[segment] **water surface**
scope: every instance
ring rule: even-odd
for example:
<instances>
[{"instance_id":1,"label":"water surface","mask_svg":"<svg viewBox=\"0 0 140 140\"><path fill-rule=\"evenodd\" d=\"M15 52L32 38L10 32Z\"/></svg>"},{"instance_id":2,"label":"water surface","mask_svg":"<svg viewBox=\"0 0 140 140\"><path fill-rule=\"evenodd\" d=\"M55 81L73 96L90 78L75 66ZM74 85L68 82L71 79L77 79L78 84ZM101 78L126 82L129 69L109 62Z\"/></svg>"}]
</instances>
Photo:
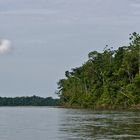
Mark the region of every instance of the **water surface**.
<instances>
[{"instance_id":1,"label":"water surface","mask_svg":"<svg viewBox=\"0 0 140 140\"><path fill-rule=\"evenodd\" d=\"M140 140L140 112L122 111L98 111L79 109L65 109L61 108L39 107L0 107L0 140L92 140L97 139L95 140L102 139L100 140L119 139L127 140L131 139Z\"/></svg>"}]
</instances>

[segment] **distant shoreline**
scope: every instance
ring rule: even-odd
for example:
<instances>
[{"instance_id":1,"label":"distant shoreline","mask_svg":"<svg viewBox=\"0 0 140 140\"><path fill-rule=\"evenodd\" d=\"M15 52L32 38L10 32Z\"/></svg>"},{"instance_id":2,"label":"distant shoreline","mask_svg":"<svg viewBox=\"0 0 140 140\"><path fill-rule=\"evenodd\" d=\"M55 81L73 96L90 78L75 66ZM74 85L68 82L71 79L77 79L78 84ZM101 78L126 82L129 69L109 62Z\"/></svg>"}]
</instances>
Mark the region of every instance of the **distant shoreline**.
<instances>
[{"instance_id":1,"label":"distant shoreline","mask_svg":"<svg viewBox=\"0 0 140 140\"><path fill-rule=\"evenodd\" d=\"M34 95L33 96L29 96L15 97L0 97L0 107L52 107L57 108L74 109L83 109L100 110L128 110L128 111L130 110L135 111L140 110L140 104L130 106L126 107L120 106L101 106L89 107L85 107L70 105L62 104L61 100L59 99L55 99L51 97L41 97Z\"/></svg>"},{"instance_id":2,"label":"distant shoreline","mask_svg":"<svg viewBox=\"0 0 140 140\"><path fill-rule=\"evenodd\" d=\"M0 97L0 106L60 106L60 99L55 99L51 97L48 97L44 98L46 97L41 97L34 95L33 96L29 96L15 97Z\"/></svg>"}]
</instances>

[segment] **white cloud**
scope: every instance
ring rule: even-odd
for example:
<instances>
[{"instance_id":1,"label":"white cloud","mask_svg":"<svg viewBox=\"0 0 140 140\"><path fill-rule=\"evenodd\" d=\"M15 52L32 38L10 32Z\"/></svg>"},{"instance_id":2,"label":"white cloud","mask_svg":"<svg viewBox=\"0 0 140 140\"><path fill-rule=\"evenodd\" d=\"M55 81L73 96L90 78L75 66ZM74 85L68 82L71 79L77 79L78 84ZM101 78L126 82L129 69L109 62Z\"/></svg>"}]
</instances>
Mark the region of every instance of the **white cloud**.
<instances>
[{"instance_id":1,"label":"white cloud","mask_svg":"<svg viewBox=\"0 0 140 140\"><path fill-rule=\"evenodd\" d=\"M4 54L10 51L11 49L11 41L6 39L0 39L0 54Z\"/></svg>"}]
</instances>

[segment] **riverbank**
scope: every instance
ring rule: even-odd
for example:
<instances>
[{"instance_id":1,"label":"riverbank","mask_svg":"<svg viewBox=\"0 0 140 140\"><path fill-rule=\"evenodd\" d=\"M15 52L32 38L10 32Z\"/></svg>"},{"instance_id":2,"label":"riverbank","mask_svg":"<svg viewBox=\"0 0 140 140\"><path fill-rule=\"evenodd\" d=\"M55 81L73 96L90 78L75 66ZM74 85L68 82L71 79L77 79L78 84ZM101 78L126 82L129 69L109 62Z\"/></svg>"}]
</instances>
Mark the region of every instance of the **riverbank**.
<instances>
[{"instance_id":1,"label":"riverbank","mask_svg":"<svg viewBox=\"0 0 140 140\"><path fill-rule=\"evenodd\" d=\"M51 97L41 97L34 95L33 96L29 96L15 97L0 97L0 106L59 106L60 104L60 99L55 99Z\"/></svg>"},{"instance_id":2,"label":"riverbank","mask_svg":"<svg viewBox=\"0 0 140 140\"><path fill-rule=\"evenodd\" d=\"M140 110L140 104L135 105L131 106L131 108L129 109L136 110Z\"/></svg>"},{"instance_id":3,"label":"riverbank","mask_svg":"<svg viewBox=\"0 0 140 140\"><path fill-rule=\"evenodd\" d=\"M139 111L140 109L140 104L129 106L126 107L122 106L109 106L105 105L107 106L103 105L102 106L100 105L101 106L90 107L86 107L75 105L70 105L66 104L62 106L59 107L70 109L84 109L99 110L126 110L130 111L128 110L133 111Z\"/></svg>"}]
</instances>

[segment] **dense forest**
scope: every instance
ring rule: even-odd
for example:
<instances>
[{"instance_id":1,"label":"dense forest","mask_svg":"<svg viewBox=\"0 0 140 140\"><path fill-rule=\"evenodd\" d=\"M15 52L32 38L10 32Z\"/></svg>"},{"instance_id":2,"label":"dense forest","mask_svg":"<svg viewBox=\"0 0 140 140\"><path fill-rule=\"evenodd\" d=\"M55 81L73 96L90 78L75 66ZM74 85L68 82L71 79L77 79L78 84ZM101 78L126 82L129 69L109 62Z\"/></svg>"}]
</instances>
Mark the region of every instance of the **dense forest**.
<instances>
[{"instance_id":1,"label":"dense forest","mask_svg":"<svg viewBox=\"0 0 140 140\"><path fill-rule=\"evenodd\" d=\"M52 97L42 98L44 97L40 97L33 95L35 96L27 97L29 96L23 97L13 97L15 98L9 97L0 97L0 106L59 106L60 104L60 100L58 99L53 99Z\"/></svg>"},{"instance_id":2,"label":"dense forest","mask_svg":"<svg viewBox=\"0 0 140 140\"><path fill-rule=\"evenodd\" d=\"M132 34L130 34L130 43L126 46L119 47L117 50L113 50L113 47L109 48L107 45L102 52L93 51L88 54L88 59L82 66L71 69L71 71L65 71L65 79L60 79L58 83L58 91L57 93L65 106L69 107L73 107L96 108L125 108L138 105L140 102L140 35L135 32Z\"/></svg>"}]
</instances>

